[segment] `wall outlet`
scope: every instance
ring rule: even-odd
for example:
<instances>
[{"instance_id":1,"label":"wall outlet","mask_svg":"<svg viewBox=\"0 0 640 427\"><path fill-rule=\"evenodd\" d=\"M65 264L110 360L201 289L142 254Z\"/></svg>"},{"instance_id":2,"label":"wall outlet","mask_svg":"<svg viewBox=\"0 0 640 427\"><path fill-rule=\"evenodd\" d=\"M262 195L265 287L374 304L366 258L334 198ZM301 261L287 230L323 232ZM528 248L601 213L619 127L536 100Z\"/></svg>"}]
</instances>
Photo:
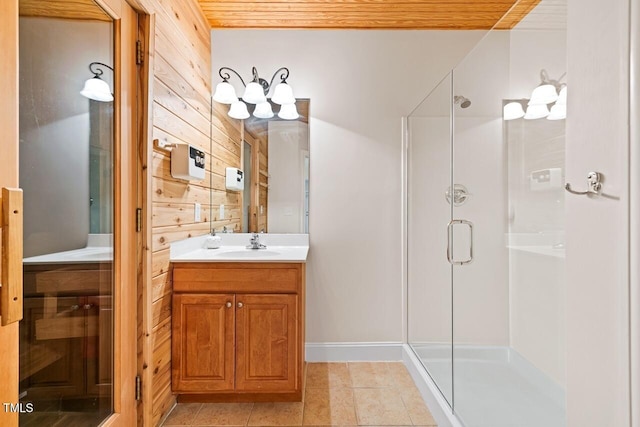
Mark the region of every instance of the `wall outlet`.
<instances>
[{"instance_id":1,"label":"wall outlet","mask_svg":"<svg viewBox=\"0 0 640 427\"><path fill-rule=\"evenodd\" d=\"M225 219L225 206L222 204L221 203L219 210L219 219L221 220Z\"/></svg>"},{"instance_id":2,"label":"wall outlet","mask_svg":"<svg viewBox=\"0 0 640 427\"><path fill-rule=\"evenodd\" d=\"M195 203L194 210L194 221L196 222L200 222L201 220L201 204L199 203Z\"/></svg>"}]
</instances>

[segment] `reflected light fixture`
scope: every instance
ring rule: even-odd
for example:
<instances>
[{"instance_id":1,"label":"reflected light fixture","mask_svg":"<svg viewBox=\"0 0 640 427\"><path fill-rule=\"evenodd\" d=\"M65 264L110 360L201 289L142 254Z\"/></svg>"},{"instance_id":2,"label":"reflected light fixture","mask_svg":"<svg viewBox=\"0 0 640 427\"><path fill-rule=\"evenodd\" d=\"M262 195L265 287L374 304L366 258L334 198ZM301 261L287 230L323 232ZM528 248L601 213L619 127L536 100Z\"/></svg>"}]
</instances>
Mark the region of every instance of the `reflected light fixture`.
<instances>
[{"instance_id":1,"label":"reflected light fixture","mask_svg":"<svg viewBox=\"0 0 640 427\"><path fill-rule=\"evenodd\" d=\"M540 104L536 105L529 105L524 116L524 120L533 120L542 118L547 117L550 113L548 108L546 104Z\"/></svg>"},{"instance_id":2,"label":"reflected light fixture","mask_svg":"<svg viewBox=\"0 0 640 427\"><path fill-rule=\"evenodd\" d=\"M507 102L503 107L503 120L507 121L522 118L529 120L545 118L549 120L561 120L566 118L567 92L567 84L559 82L565 77L566 73L562 74L558 80L550 79L544 68L540 73L541 83L532 91L531 96L527 103L526 114L523 108L523 104L526 100ZM554 104L549 110L549 104Z\"/></svg>"},{"instance_id":3,"label":"reflected light fixture","mask_svg":"<svg viewBox=\"0 0 640 427\"><path fill-rule=\"evenodd\" d=\"M521 102L514 101L506 104L503 108L503 119L506 121L517 119L521 118L525 116L525 112L523 108Z\"/></svg>"},{"instance_id":4,"label":"reflected light fixture","mask_svg":"<svg viewBox=\"0 0 640 427\"><path fill-rule=\"evenodd\" d=\"M566 119L567 105L567 87L565 84L560 91L558 99L551 109L550 113L547 117L548 120L559 120Z\"/></svg>"},{"instance_id":5,"label":"reflected light fixture","mask_svg":"<svg viewBox=\"0 0 640 427\"><path fill-rule=\"evenodd\" d=\"M561 120L566 118L566 105L556 103L551 109L549 114L546 118L549 120Z\"/></svg>"},{"instance_id":6,"label":"reflected light fixture","mask_svg":"<svg viewBox=\"0 0 640 427\"><path fill-rule=\"evenodd\" d=\"M559 82L567 74L565 73L557 80L550 79L546 71L543 68L540 73L541 82L539 86L535 88L532 92L528 105L546 105L557 101L559 96L558 94L563 84Z\"/></svg>"},{"instance_id":7,"label":"reflected light fixture","mask_svg":"<svg viewBox=\"0 0 640 427\"><path fill-rule=\"evenodd\" d=\"M100 77L104 72L102 67L109 68L113 73L114 69L110 66L100 62L93 62L89 64L89 71L95 75L86 81L83 88L80 92L80 94L90 99L102 102L110 102L114 100L114 97L108 84Z\"/></svg>"},{"instance_id":8,"label":"reflected light fixture","mask_svg":"<svg viewBox=\"0 0 640 427\"><path fill-rule=\"evenodd\" d=\"M280 67L272 76L270 82L259 77L256 67L252 67L252 81L246 84L238 72L228 67L221 67L218 74L223 80L217 85L213 96L213 100L220 103L232 105L227 115L234 118L249 118L246 103L257 105L253 113L254 117L267 119L275 116L267 99L268 94L274 83L275 79L279 77L280 81L275 87L271 101L281 106L278 117L289 120L294 120L299 117L295 106L296 101L291 87L286 83L290 73L287 67ZM237 96L234 88L228 81L231 77L231 73L235 74L245 88L241 101ZM289 105L293 106L294 115ZM240 104L244 105L243 109Z\"/></svg>"}]
</instances>

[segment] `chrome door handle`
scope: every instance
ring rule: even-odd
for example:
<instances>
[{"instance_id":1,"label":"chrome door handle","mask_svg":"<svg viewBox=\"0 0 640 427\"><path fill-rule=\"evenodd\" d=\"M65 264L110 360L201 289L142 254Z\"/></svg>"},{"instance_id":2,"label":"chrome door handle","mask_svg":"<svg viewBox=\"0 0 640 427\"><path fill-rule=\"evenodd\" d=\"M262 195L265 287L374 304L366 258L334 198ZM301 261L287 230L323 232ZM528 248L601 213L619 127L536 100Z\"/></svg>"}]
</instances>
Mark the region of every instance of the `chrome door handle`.
<instances>
[{"instance_id":1,"label":"chrome door handle","mask_svg":"<svg viewBox=\"0 0 640 427\"><path fill-rule=\"evenodd\" d=\"M447 226L447 259L450 264L455 265L465 265L471 263L473 260L473 224L471 221L459 219L454 219L449 222ZM453 260L453 256L451 248L452 227L457 224L461 224L468 225L470 230L470 240L469 259L461 261L457 261Z\"/></svg>"}]
</instances>

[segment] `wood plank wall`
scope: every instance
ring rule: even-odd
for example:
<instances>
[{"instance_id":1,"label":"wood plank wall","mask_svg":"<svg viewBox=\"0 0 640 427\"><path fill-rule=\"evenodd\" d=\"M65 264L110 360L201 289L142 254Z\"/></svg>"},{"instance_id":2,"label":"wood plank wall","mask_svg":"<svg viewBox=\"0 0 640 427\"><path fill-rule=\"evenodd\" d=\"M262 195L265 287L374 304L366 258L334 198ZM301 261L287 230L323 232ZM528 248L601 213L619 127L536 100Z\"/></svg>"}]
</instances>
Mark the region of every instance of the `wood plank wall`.
<instances>
[{"instance_id":1,"label":"wood plank wall","mask_svg":"<svg viewBox=\"0 0 640 427\"><path fill-rule=\"evenodd\" d=\"M218 106L211 111L211 55L209 26L195 0L176 1L164 0L131 0L143 11L153 16L151 28L149 97L150 101L150 136L148 144L151 151L151 139L172 143L189 143L204 151L210 159L207 163L205 179L201 182L190 182L172 178L170 171L170 152L153 146L152 152L142 155L143 167L151 171L146 173L147 191L151 192L147 216L151 222L151 240L142 246L152 255L147 257L150 269L139 291L141 318L139 322L139 368L143 381L143 396L138 411L138 425L157 426L176 402L171 389L171 307L172 287L169 256L169 246L171 242L208 233L212 224L219 230L224 226L237 230L240 226L238 193L226 193L224 186L225 167L240 166L240 123L227 116L225 106ZM201 203L201 221L194 222L194 203ZM225 220L219 220L219 204L225 204Z\"/></svg>"}]
</instances>

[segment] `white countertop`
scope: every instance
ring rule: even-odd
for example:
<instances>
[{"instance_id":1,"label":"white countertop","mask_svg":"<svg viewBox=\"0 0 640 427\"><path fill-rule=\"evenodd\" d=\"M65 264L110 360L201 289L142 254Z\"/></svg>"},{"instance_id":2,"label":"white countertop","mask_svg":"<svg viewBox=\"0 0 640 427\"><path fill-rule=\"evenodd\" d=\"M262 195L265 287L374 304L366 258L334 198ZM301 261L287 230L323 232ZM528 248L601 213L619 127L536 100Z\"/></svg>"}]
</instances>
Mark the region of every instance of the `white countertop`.
<instances>
[{"instance_id":1,"label":"white countertop","mask_svg":"<svg viewBox=\"0 0 640 427\"><path fill-rule=\"evenodd\" d=\"M170 262L289 262L306 263L309 247L307 234L260 234L260 243L267 245L266 249L255 250L246 248L251 238L251 234L243 233L218 234L222 240L220 248L214 249L203 248L207 235L188 239L170 244Z\"/></svg>"},{"instance_id":2,"label":"white countertop","mask_svg":"<svg viewBox=\"0 0 640 427\"><path fill-rule=\"evenodd\" d=\"M86 247L77 249L29 257L23 259L23 265L44 264L80 264L85 263L108 262L113 261L112 235L108 234L100 235L94 235L90 234L88 238L88 242Z\"/></svg>"}]
</instances>

